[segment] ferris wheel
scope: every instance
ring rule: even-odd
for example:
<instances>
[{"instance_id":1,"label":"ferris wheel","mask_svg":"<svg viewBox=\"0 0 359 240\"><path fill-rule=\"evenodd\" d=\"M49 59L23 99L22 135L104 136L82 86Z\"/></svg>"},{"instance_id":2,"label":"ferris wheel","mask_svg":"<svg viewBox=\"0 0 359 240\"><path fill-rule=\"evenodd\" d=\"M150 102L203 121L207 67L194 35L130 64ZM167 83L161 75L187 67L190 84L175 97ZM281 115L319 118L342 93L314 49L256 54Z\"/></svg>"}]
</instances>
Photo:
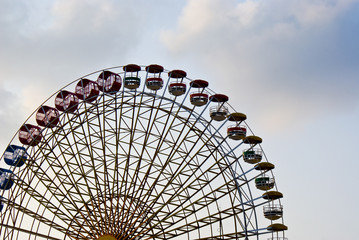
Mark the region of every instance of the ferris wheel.
<instances>
[{"instance_id":1,"label":"ferris wheel","mask_svg":"<svg viewBox=\"0 0 359 240\"><path fill-rule=\"evenodd\" d=\"M0 239L41 239L62 240L78 239L101 240L146 239L286 239L284 234L287 229L283 221L282 193L278 191L273 173L274 165L268 161L260 145L263 139L254 135L246 122L246 115L236 111L228 104L229 97L211 90L207 81L199 79L191 80L183 70L166 70L160 65L141 66L131 64L123 66L105 69L89 74L74 81L58 91L43 103L20 128L4 152L0 167L0 214L1 218Z\"/></svg>"}]
</instances>

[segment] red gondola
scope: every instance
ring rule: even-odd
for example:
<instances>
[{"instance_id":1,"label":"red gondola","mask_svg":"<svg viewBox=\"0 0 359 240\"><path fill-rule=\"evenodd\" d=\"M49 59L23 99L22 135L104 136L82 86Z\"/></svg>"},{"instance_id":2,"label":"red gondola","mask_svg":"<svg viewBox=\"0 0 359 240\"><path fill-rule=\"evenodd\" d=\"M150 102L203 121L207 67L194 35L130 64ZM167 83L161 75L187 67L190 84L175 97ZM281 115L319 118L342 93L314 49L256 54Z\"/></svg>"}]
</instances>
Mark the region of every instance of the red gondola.
<instances>
[{"instance_id":1,"label":"red gondola","mask_svg":"<svg viewBox=\"0 0 359 240\"><path fill-rule=\"evenodd\" d=\"M25 124L20 128L19 135L19 139L22 144L26 145L35 146L40 143L40 142L42 138L41 133L41 129L40 127L29 124Z\"/></svg>"},{"instance_id":2,"label":"red gondola","mask_svg":"<svg viewBox=\"0 0 359 240\"><path fill-rule=\"evenodd\" d=\"M184 94L186 91L186 84L184 83L176 82L172 82L174 83L170 83L168 89L171 94L175 96L179 96Z\"/></svg>"},{"instance_id":3,"label":"red gondola","mask_svg":"<svg viewBox=\"0 0 359 240\"><path fill-rule=\"evenodd\" d=\"M58 93L55 99L55 106L58 110L62 111L73 112L77 109L79 101L78 97L74 93L64 90Z\"/></svg>"},{"instance_id":4,"label":"red gondola","mask_svg":"<svg viewBox=\"0 0 359 240\"><path fill-rule=\"evenodd\" d=\"M146 84L147 88L149 88L151 90L156 91L162 88L163 84L163 82L162 78L157 77L155 78L147 78L146 80Z\"/></svg>"},{"instance_id":5,"label":"red gondola","mask_svg":"<svg viewBox=\"0 0 359 240\"><path fill-rule=\"evenodd\" d=\"M234 125L236 126L229 126L227 129L227 134L230 139L236 140L240 140L246 137L246 132L247 130L245 126L238 126Z\"/></svg>"},{"instance_id":6,"label":"red gondola","mask_svg":"<svg viewBox=\"0 0 359 240\"><path fill-rule=\"evenodd\" d=\"M88 79L81 79L78 83L75 88L75 93L78 98L82 100L90 102L96 100L99 94L99 87L97 83Z\"/></svg>"},{"instance_id":7,"label":"red gondola","mask_svg":"<svg viewBox=\"0 0 359 240\"><path fill-rule=\"evenodd\" d=\"M192 104L196 106L202 106L206 104L207 104L208 100L208 94L202 93L194 93L190 94L190 100L191 104Z\"/></svg>"},{"instance_id":8,"label":"red gondola","mask_svg":"<svg viewBox=\"0 0 359 240\"><path fill-rule=\"evenodd\" d=\"M98 86L99 86L99 90L108 93L112 93L112 94L116 93L120 89L122 85L122 81L121 76L117 74L110 71L103 71L99 76L97 80Z\"/></svg>"},{"instance_id":9,"label":"red gondola","mask_svg":"<svg viewBox=\"0 0 359 240\"><path fill-rule=\"evenodd\" d=\"M50 128L54 127L58 124L59 120L59 111L55 108L54 108L47 106L41 106L37 112L36 115L36 121L38 124L39 125L45 127L50 127Z\"/></svg>"}]
</instances>

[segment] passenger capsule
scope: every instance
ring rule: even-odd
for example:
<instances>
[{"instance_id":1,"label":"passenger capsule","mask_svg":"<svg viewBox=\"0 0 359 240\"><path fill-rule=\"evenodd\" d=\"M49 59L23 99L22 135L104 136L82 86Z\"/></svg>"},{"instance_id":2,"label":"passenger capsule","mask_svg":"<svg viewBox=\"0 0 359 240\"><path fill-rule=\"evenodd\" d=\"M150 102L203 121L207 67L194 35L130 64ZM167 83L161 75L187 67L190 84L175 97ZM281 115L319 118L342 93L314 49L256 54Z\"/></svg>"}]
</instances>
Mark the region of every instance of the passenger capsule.
<instances>
[{"instance_id":1,"label":"passenger capsule","mask_svg":"<svg viewBox=\"0 0 359 240\"><path fill-rule=\"evenodd\" d=\"M29 124L25 124L20 128L19 133L19 139L22 144L26 145L35 146L40 143L40 142L42 138L41 132L41 128L40 127Z\"/></svg>"},{"instance_id":2,"label":"passenger capsule","mask_svg":"<svg viewBox=\"0 0 359 240\"><path fill-rule=\"evenodd\" d=\"M186 84L184 83L177 82L173 82L169 84L168 89L170 93L171 94L175 96L179 96L185 94L186 90Z\"/></svg>"},{"instance_id":3,"label":"passenger capsule","mask_svg":"<svg viewBox=\"0 0 359 240\"><path fill-rule=\"evenodd\" d=\"M259 149L248 149L243 151L243 160L248 163L253 164L260 162L262 159L262 151Z\"/></svg>"},{"instance_id":4,"label":"passenger capsule","mask_svg":"<svg viewBox=\"0 0 359 240\"><path fill-rule=\"evenodd\" d=\"M154 78L147 78L146 80L146 84L147 88L151 90L156 91L162 88L163 84L163 82L162 78L156 77Z\"/></svg>"},{"instance_id":5,"label":"passenger capsule","mask_svg":"<svg viewBox=\"0 0 359 240\"><path fill-rule=\"evenodd\" d=\"M73 112L77 109L79 101L79 99L76 94L73 93L65 90L62 90L62 91L58 93L55 99L55 106L58 110L63 111L69 112Z\"/></svg>"},{"instance_id":6,"label":"passenger capsule","mask_svg":"<svg viewBox=\"0 0 359 240\"><path fill-rule=\"evenodd\" d=\"M21 167L25 162L27 158L27 156L26 149L23 147L15 145L9 145L5 151L4 156L4 160L6 164L10 166Z\"/></svg>"},{"instance_id":7,"label":"passenger capsule","mask_svg":"<svg viewBox=\"0 0 359 240\"><path fill-rule=\"evenodd\" d=\"M128 89L132 89L131 90L139 88L141 81L139 77L135 77L131 76L132 77L125 77L124 80L124 87Z\"/></svg>"},{"instance_id":8,"label":"passenger capsule","mask_svg":"<svg viewBox=\"0 0 359 240\"><path fill-rule=\"evenodd\" d=\"M75 88L75 93L78 98L85 101L90 102L96 100L99 94L99 87L97 83L88 79L81 79L78 83Z\"/></svg>"},{"instance_id":9,"label":"passenger capsule","mask_svg":"<svg viewBox=\"0 0 359 240\"><path fill-rule=\"evenodd\" d=\"M51 128L56 126L59 122L59 111L55 108L47 106L41 106L37 112L36 115L36 121L38 124L39 125L45 127L49 127Z\"/></svg>"},{"instance_id":10,"label":"passenger capsule","mask_svg":"<svg viewBox=\"0 0 359 240\"><path fill-rule=\"evenodd\" d=\"M202 106L207 104L208 102L208 94L202 93L194 93L190 94L190 101L192 105L198 106Z\"/></svg>"},{"instance_id":11,"label":"passenger capsule","mask_svg":"<svg viewBox=\"0 0 359 240\"><path fill-rule=\"evenodd\" d=\"M4 206L3 199L0 195L0 213L2 211Z\"/></svg>"},{"instance_id":12,"label":"passenger capsule","mask_svg":"<svg viewBox=\"0 0 359 240\"><path fill-rule=\"evenodd\" d=\"M98 77L97 82L100 91L113 94L117 92L121 88L122 84L122 80L120 75L117 74L110 71L103 71Z\"/></svg>"},{"instance_id":13,"label":"passenger capsule","mask_svg":"<svg viewBox=\"0 0 359 240\"><path fill-rule=\"evenodd\" d=\"M13 185L13 172L11 170L0 168L0 189L6 190L10 189Z\"/></svg>"},{"instance_id":14,"label":"passenger capsule","mask_svg":"<svg viewBox=\"0 0 359 240\"><path fill-rule=\"evenodd\" d=\"M232 125L227 128L227 136L231 139L236 140L240 140L246 137L247 128L243 125L237 126L239 125Z\"/></svg>"},{"instance_id":15,"label":"passenger capsule","mask_svg":"<svg viewBox=\"0 0 359 240\"><path fill-rule=\"evenodd\" d=\"M266 191L272 189L274 187L275 183L274 179L269 177L265 175L263 175L255 179L255 182L256 188L261 190Z\"/></svg>"},{"instance_id":16,"label":"passenger capsule","mask_svg":"<svg viewBox=\"0 0 359 240\"><path fill-rule=\"evenodd\" d=\"M276 204L274 205L264 206L263 211L265 217L270 220L275 220L280 219L283 215L283 209L282 205L278 204Z\"/></svg>"},{"instance_id":17,"label":"passenger capsule","mask_svg":"<svg viewBox=\"0 0 359 240\"><path fill-rule=\"evenodd\" d=\"M211 119L212 119L216 121L222 121L226 119L228 114L228 108L225 106L213 106L211 107L210 108L210 115Z\"/></svg>"}]
</instances>

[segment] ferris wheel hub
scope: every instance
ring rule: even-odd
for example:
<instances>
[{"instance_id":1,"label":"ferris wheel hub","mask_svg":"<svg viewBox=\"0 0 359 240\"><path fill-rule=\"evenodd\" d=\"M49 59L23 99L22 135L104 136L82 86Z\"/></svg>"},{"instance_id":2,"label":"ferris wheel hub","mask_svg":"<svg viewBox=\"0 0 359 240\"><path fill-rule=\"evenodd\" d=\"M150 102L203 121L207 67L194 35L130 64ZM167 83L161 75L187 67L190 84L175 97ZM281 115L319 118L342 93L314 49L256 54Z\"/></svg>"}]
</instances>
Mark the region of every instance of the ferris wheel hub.
<instances>
[{"instance_id":1,"label":"ferris wheel hub","mask_svg":"<svg viewBox=\"0 0 359 240\"><path fill-rule=\"evenodd\" d=\"M114 236L106 234L107 235L104 235L98 238L97 240L116 240L118 239L114 237Z\"/></svg>"}]
</instances>

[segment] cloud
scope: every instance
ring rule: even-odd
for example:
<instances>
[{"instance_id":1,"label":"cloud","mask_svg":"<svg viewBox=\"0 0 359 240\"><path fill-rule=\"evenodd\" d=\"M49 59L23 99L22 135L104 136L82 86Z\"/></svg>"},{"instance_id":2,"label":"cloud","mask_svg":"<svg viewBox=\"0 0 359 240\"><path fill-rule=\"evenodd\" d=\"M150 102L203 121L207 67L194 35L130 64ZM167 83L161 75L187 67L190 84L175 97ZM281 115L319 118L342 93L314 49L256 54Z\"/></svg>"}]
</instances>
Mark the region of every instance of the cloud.
<instances>
[{"instance_id":1,"label":"cloud","mask_svg":"<svg viewBox=\"0 0 359 240\"><path fill-rule=\"evenodd\" d=\"M125 56L129 52L130 46L135 46L140 41L141 19L133 6L126 4L122 1L114 1L108 0L98 1L93 0L89 1L49 1L45 4L41 1L35 1L30 4L25 1L20 1L16 4L11 1L4 1L1 7L6 13L0 17L0 30L3 37L0 40L0 47L1 53L0 60L2 72L1 79L17 76L18 81L26 85L30 79L23 79L23 71L27 71L29 76L38 76L37 79L47 79L59 80L58 72L66 71L72 68L75 62L78 66L79 72L106 66L110 62Z\"/></svg>"},{"instance_id":2,"label":"cloud","mask_svg":"<svg viewBox=\"0 0 359 240\"><path fill-rule=\"evenodd\" d=\"M255 108L258 115L256 119L261 119L265 125L271 125L271 129L284 128L294 124L300 124L303 120L332 113L334 111L350 111L359 105L358 95L354 89L358 89L359 85L357 78L359 74L359 35L358 31L359 23L357 16L359 12L359 2L354 0L318 1L301 0L295 1L274 0L260 1L248 0L244 1L190 0L178 20L176 29L162 32L161 39L173 56L190 59L194 65L211 72L211 75L220 80L215 83L216 87L228 91L229 96L234 96L231 101L234 106L248 106L250 111Z\"/></svg>"},{"instance_id":3,"label":"cloud","mask_svg":"<svg viewBox=\"0 0 359 240\"><path fill-rule=\"evenodd\" d=\"M145 19L143 16L144 8L137 8L136 4L125 1L103 0L75 1L68 0L64 1L56 0L47 1L37 0L31 1L21 0L17 1L3 0L0 4L0 91L2 96L0 108L2 126L8 126L2 130L3 138L9 140L24 121L45 99L70 82L84 75L102 68L113 66L118 63L127 64L124 60L132 50L142 42L142 31L146 29ZM29 121L34 123L34 118Z\"/></svg>"}]
</instances>

